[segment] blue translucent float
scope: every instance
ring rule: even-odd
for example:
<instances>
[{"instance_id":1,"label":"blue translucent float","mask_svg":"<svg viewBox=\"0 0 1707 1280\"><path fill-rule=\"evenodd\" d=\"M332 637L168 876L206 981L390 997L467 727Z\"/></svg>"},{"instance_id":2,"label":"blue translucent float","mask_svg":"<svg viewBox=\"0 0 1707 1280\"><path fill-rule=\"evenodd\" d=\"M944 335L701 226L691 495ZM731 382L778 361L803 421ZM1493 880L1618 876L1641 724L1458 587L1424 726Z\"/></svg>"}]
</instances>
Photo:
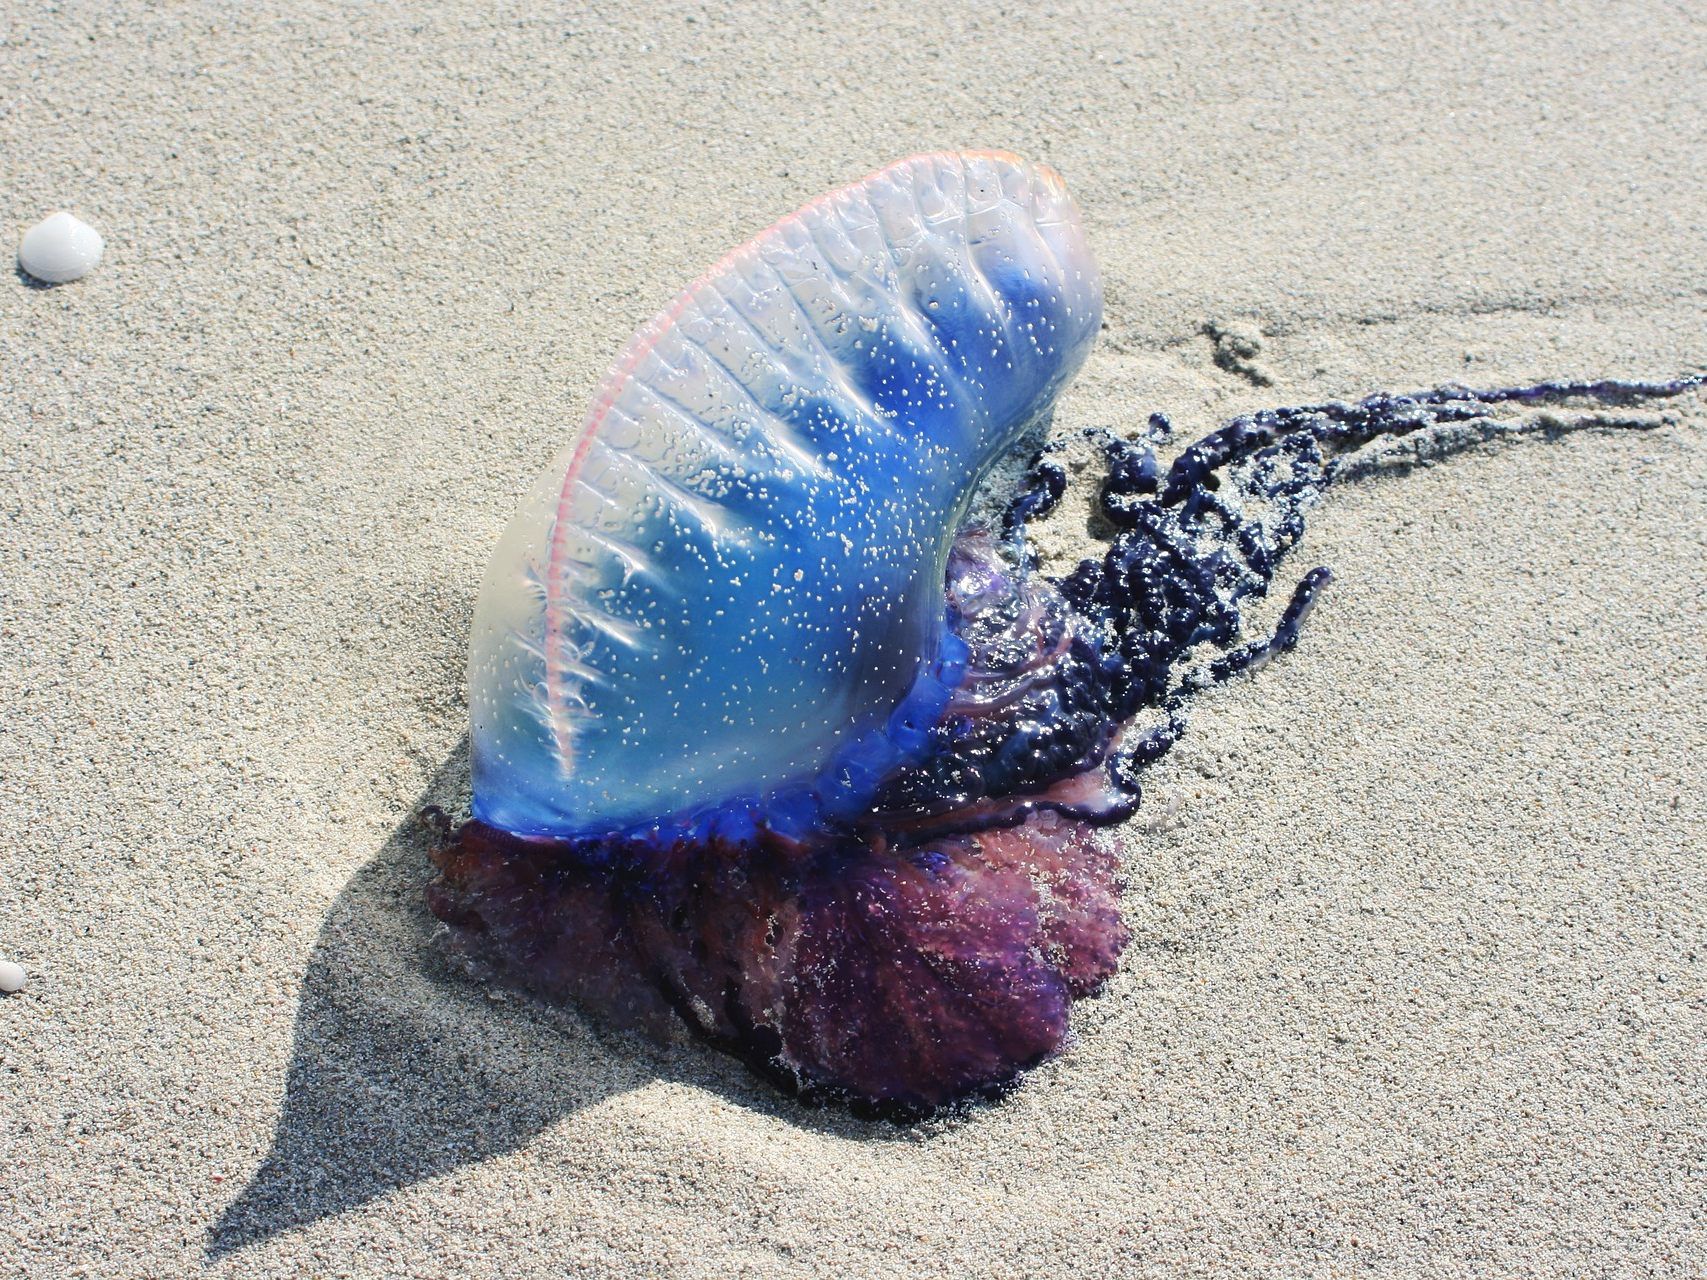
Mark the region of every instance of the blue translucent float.
<instances>
[{"instance_id":1,"label":"blue translucent float","mask_svg":"<svg viewBox=\"0 0 1707 1280\"><path fill-rule=\"evenodd\" d=\"M770 798L803 821L818 802L846 810L868 799L871 784L923 741L907 724L930 725L957 677L955 649L944 646L943 586L949 548L974 487L992 464L1042 421L1089 351L1101 321L1101 291L1076 210L1055 174L1001 153L923 155L812 203L725 258L637 334L607 375L580 430L528 495L494 557L479 600L470 670L476 816L509 831L562 835L607 830L740 798Z\"/></svg>"}]
</instances>

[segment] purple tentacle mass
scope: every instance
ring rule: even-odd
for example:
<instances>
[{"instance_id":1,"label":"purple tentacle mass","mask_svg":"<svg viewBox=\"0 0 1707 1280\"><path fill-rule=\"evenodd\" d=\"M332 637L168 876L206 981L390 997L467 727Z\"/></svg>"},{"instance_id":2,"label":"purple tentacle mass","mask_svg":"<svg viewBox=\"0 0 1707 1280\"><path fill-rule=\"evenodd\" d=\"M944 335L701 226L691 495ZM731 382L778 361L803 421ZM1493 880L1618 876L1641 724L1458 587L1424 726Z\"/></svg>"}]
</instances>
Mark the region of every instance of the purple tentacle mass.
<instances>
[{"instance_id":1,"label":"purple tentacle mass","mask_svg":"<svg viewBox=\"0 0 1707 1280\"><path fill-rule=\"evenodd\" d=\"M620 1024L662 1032L678 1021L790 1093L895 1118L913 1118L961 1098L996 1093L1063 1043L1072 1001L1095 991L1114 970L1127 936L1118 908L1118 866L1094 833L1138 807L1140 773L1179 737L1193 692L1260 666L1290 645L1330 573L1320 567L1302 576L1274 634L1251 639L1241 633L1242 606L1268 592L1312 505L1369 442L1424 432L1438 455L1510 429L1490 415L1501 404L1637 405L1699 388L1697 376L1662 382L1551 383L1481 392L1460 388L1269 411L1239 418L1182 450L1165 470L1155 455L1169 428L1159 415L1134 439L1098 433L1107 466L1099 504L1115 533L1104 554L1055 579L1040 572L1026 546L1026 529L1063 497L1067 472L1046 449L1009 506L1004 529L964 528L953 545L946 572L946 637L933 671L948 697L898 705L879 777L842 779L857 805L819 799L806 823L761 801L732 802L607 834L530 837L471 820L437 851L431 908L469 943L546 998L572 1001Z\"/></svg>"}]
</instances>

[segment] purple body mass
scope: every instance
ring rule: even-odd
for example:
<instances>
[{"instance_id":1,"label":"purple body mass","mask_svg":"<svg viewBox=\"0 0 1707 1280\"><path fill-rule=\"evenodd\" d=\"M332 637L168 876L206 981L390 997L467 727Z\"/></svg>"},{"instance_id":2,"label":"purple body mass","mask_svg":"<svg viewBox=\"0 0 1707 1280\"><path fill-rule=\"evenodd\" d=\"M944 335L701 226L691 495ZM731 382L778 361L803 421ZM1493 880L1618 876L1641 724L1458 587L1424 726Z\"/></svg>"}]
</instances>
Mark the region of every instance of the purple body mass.
<instances>
[{"instance_id":1,"label":"purple body mass","mask_svg":"<svg viewBox=\"0 0 1707 1280\"><path fill-rule=\"evenodd\" d=\"M751 690L720 704L718 718L683 710L667 683L645 705L651 741L706 741L764 732L741 719L761 707L847 707L847 732L792 717L781 739L798 745L780 756L735 741L726 756L739 783L706 787L682 804L681 780L701 775L666 758L643 784L671 802L639 815L616 766L601 791L577 790L567 748L577 744L595 769L605 740L613 761L637 747L617 718L656 661L621 649L648 627L668 585L669 535L635 546L595 618L561 583L538 582L540 638L513 637L559 684L515 684L525 714L493 731L497 746L476 769L476 813L435 852L434 911L469 945L544 997L572 1002L629 1027L663 1032L677 1021L789 1092L899 1119L1009 1086L1028 1067L1059 1049L1073 1000L1096 990L1114 970L1125 941L1115 861L1095 830L1131 814L1139 802L1139 775L1182 731L1189 697L1203 686L1260 666L1291 643L1328 575L1324 568L1301 577L1277 629L1268 637L1241 637L1241 608L1266 593L1310 506L1363 444L1422 431L1437 453L1487 437L1496 405L1585 400L1599 405L1678 395L1701 381L1562 383L1484 392L1457 388L1273 411L1238 419L1178 453L1165 469L1156 458L1169 428L1159 416L1130 438L1095 432L1108 468L1098 499L1112 535L1102 555L1052 579L1036 568L1025 534L1062 497L1067 475L1048 448L1037 455L999 527L961 526L971 485L1023 432L1039 424L1082 356L1078 297L1101 298L1035 265L1005 274L986 260L975 324L987 348L993 334L1025 343L1017 373L1000 346L969 363L958 356L957 331L929 317L949 301L934 248L932 286L920 292L903 272L878 282L925 319L883 322L928 345L944 372L929 413L910 419L881 403L893 387L856 370L854 400L877 415L863 437L847 408L825 419L788 410L812 399L803 389L770 411L788 432L760 463L805 486L797 520L821 509L850 529L920 521L865 578L907 598L894 609L870 599L842 616L846 653L864 653L861 619L890 619L882 639L904 638L919 651L819 671L805 685L811 696L763 685L789 669L785 656L718 647ZM732 564L733 597L764 599L865 573L851 544L847 566L765 542L762 523L745 544L697 507L708 495L671 492L656 508L665 536L686 509L700 522L680 529L682 556ZM929 157L892 168L800 215L812 226L813 209L885 222L880 202L901 173L907 183L996 163L1019 205L1053 218L1069 207L1057 181L1006 157ZM930 460L911 506L890 440L899 421ZM554 649L553 620L590 617L600 636ZM895 346L870 322L854 350L898 368ZM833 458L862 483L842 489L812 478L811 462ZM950 235L973 262L980 230L963 207ZM538 531L540 546L562 548L567 497ZM542 745L506 791L504 754ZM909 245L893 225L882 253L900 271ZM863 500L885 520L864 523L843 505ZM707 660L656 669L704 678ZM583 532L588 546L615 542L609 525ZM864 437L882 465L845 456ZM486 697L502 707L509 687L492 678ZM778 585L752 593L754 564ZM873 681L891 691L872 719ZM1008 398L997 413L964 397ZM939 385L912 366L908 387ZM929 575L928 590L914 583L918 563Z\"/></svg>"}]
</instances>

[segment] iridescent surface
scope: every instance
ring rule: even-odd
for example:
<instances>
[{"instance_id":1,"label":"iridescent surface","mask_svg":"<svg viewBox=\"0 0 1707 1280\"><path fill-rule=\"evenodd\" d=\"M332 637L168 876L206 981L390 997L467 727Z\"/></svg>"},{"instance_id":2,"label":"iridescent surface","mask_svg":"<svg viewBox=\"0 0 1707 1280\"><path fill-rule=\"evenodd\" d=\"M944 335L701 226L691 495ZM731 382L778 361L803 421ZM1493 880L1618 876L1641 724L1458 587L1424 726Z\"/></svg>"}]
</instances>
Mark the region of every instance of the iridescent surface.
<instances>
[{"instance_id":1,"label":"iridescent surface","mask_svg":"<svg viewBox=\"0 0 1707 1280\"><path fill-rule=\"evenodd\" d=\"M1000 153L917 156L814 202L729 255L639 333L606 376L583 428L529 494L492 561L478 607L470 670L476 816L509 832L568 834L606 831L793 785L778 811L858 807L873 781L906 753L886 727L896 711L928 721L941 711L956 658L943 650L943 580L949 545L971 491L990 465L1043 419L1089 350L1100 324L1101 290L1073 205L1054 173Z\"/></svg>"}]
</instances>

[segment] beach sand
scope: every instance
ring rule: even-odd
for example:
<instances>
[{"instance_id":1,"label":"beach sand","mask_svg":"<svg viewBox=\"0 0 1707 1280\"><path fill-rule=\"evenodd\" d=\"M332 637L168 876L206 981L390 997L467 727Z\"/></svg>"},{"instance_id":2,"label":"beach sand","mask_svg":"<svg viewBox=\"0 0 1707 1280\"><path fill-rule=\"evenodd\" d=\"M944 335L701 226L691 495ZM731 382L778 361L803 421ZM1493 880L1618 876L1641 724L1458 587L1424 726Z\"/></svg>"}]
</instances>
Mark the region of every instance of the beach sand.
<instances>
[{"instance_id":1,"label":"beach sand","mask_svg":"<svg viewBox=\"0 0 1707 1280\"><path fill-rule=\"evenodd\" d=\"M1149 776L1147 808L1119 834L1134 941L1106 993L1079 1008L1075 1043L1004 1102L910 1130L801 1109L699 1047L658 1048L469 981L434 944L415 809L466 796L465 651L481 569L519 493L578 422L593 384L628 333L724 249L821 191L917 149L1000 146L1058 167L1077 196L1107 279L1107 332L1057 422L1131 429L1159 409L1189 438L1239 410L1457 381L1493 385L1558 376L1670 376L1707 367L1707 26L1683 4L1299 5L1286 14L1176 0L1119 15L1102 6L639 6L545 17L478 3L418 15L311 4L274 21L236 5L18 5L0 42L0 224L10 236L66 206L106 236L106 261L77 285L0 287L0 441L6 477L0 559L0 953L25 965L29 985L0 1004L0 1274L27 1276L1698 1276L1707 1272L1707 719L1707 411L1698 395L1644 414L1653 430L1526 437L1331 493L1289 567L1338 571L1295 653L1202 699L1185 743ZM1268 387L1216 365L1206 324L1259 330ZM1087 548L1070 510L1046 531L1057 559Z\"/></svg>"}]
</instances>

